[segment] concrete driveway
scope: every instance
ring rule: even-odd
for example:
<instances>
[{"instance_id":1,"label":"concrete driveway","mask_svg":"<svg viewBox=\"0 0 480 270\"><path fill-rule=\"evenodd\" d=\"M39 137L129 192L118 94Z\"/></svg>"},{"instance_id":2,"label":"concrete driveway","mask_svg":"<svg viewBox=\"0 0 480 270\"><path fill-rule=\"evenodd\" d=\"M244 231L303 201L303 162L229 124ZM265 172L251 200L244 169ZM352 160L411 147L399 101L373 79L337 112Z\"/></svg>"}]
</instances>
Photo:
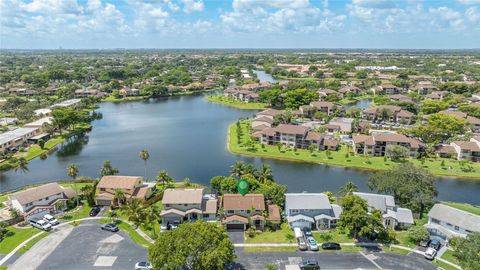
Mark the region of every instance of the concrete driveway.
<instances>
[{"instance_id":1,"label":"concrete driveway","mask_svg":"<svg viewBox=\"0 0 480 270\"><path fill-rule=\"evenodd\" d=\"M231 230L233 231L227 231L228 237L229 235L230 241L234 244L239 244L244 243L244 231L242 230L235 231Z\"/></svg>"}]
</instances>

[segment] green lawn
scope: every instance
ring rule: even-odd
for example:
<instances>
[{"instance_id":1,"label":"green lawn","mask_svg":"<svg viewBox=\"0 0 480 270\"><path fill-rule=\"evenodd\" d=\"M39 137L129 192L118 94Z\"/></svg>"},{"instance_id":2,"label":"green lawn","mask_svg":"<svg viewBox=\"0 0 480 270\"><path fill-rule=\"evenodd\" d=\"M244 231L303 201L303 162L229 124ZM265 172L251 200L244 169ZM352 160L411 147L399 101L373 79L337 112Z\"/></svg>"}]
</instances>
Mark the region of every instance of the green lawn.
<instances>
[{"instance_id":1,"label":"green lawn","mask_svg":"<svg viewBox=\"0 0 480 270\"><path fill-rule=\"evenodd\" d=\"M454 267L440 261L436 260L432 263L435 265L442 268L442 269L447 270L458 270L458 269Z\"/></svg>"},{"instance_id":2,"label":"green lawn","mask_svg":"<svg viewBox=\"0 0 480 270\"><path fill-rule=\"evenodd\" d=\"M396 237L397 242L395 242L395 244L411 248L415 248L416 246L416 244L410 240L408 236L408 232L404 231L400 232L397 232Z\"/></svg>"},{"instance_id":3,"label":"green lawn","mask_svg":"<svg viewBox=\"0 0 480 270\"><path fill-rule=\"evenodd\" d=\"M0 253L5 254L7 254L24 241L34 235L42 231L39 230L34 228L32 228L20 229L15 227L9 226L7 228L8 232L5 238L0 243Z\"/></svg>"},{"instance_id":4,"label":"green lawn","mask_svg":"<svg viewBox=\"0 0 480 270\"><path fill-rule=\"evenodd\" d=\"M454 251L452 250L447 250L441 257L441 258L450 262L458 265L459 263L458 259L454 256Z\"/></svg>"},{"instance_id":5,"label":"green lawn","mask_svg":"<svg viewBox=\"0 0 480 270\"><path fill-rule=\"evenodd\" d=\"M146 96L132 96L116 98L112 95L110 95L107 97L102 99L101 101L104 102L117 102L132 101L141 100L147 98Z\"/></svg>"},{"instance_id":6,"label":"green lawn","mask_svg":"<svg viewBox=\"0 0 480 270\"><path fill-rule=\"evenodd\" d=\"M391 247L385 247L382 249L384 252L391 253L405 255L407 255L410 251L402 249Z\"/></svg>"},{"instance_id":7,"label":"green lawn","mask_svg":"<svg viewBox=\"0 0 480 270\"><path fill-rule=\"evenodd\" d=\"M226 97L222 94L217 95L209 96L205 97L205 99L211 102L217 103L228 106L242 109L255 110L262 110L267 108L268 104L264 103L246 103L234 100L234 99L230 97Z\"/></svg>"},{"instance_id":8,"label":"green lawn","mask_svg":"<svg viewBox=\"0 0 480 270\"><path fill-rule=\"evenodd\" d=\"M66 221L66 222L70 221L87 217L92 208L85 202L85 203L78 208L67 212L61 216L59 218L60 221Z\"/></svg>"},{"instance_id":9,"label":"green lawn","mask_svg":"<svg viewBox=\"0 0 480 270\"><path fill-rule=\"evenodd\" d=\"M43 233L27 243L27 244L18 250L17 253L22 254L29 250L32 247L39 241L50 234L46 233Z\"/></svg>"},{"instance_id":10,"label":"green lawn","mask_svg":"<svg viewBox=\"0 0 480 270\"><path fill-rule=\"evenodd\" d=\"M450 202L443 202L441 203L458 209L477 215L480 215L480 207L469 204L464 203Z\"/></svg>"},{"instance_id":11,"label":"green lawn","mask_svg":"<svg viewBox=\"0 0 480 270\"><path fill-rule=\"evenodd\" d=\"M228 133L229 138L228 143L228 149L235 154L254 156L277 159L297 161L349 167L370 170L386 170L400 164L381 157L368 157L352 155L350 147L344 145L337 151L315 151L311 153L307 150L300 150L294 151L294 149L282 147L280 151L277 146L267 145L262 146L259 142L254 142L253 147L249 146L249 142L253 140L249 135L249 121L242 121L240 126L242 135L239 142L237 136L238 131L236 124L230 125ZM474 180L480 180L480 163L473 163L469 164L474 168L474 171L467 172L462 170L459 162L452 159L433 158L426 160L423 165L418 159L408 159L417 166L422 166L433 174L440 175L462 177L468 178ZM445 163L445 167L441 167L442 159ZM331 156L326 156L328 152Z\"/></svg>"},{"instance_id":12,"label":"green lawn","mask_svg":"<svg viewBox=\"0 0 480 270\"><path fill-rule=\"evenodd\" d=\"M279 229L275 231L266 231L258 233L252 238L245 235L246 239L245 243L295 243L295 238L293 234L293 232L289 227L287 223L282 223L280 229Z\"/></svg>"},{"instance_id":13,"label":"green lawn","mask_svg":"<svg viewBox=\"0 0 480 270\"><path fill-rule=\"evenodd\" d=\"M355 239L350 238L348 235L337 230L331 230L333 231L325 232L319 232L315 231L314 230L313 235L317 242L322 243L328 242L347 243L352 243L356 242Z\"/></svg>"},{"instance_id":14,"label":"green lawn","mask_svg":"<svg viewBox=\"0 0 480 270\"><path fill-rule=\"evenodd\" d=\"M17 152L14 157L20 158L18 157L23 157L28 160L30 160L41 155L46 153L57 145L65 141L65 138L61 137L56 137L49 140L45 143L44 148L45 149L41 149L40 146L36 145L31 146L29 149L24 152Z\"/></svg>"},{"instance_id":15,"label":"green lawn","mask_svg":"<svg viewBox=\"0 0 480 270\"><path fill-rule=\"evenodd\" d=\"M116 220L116 223L119 229L123 231L128 234L132 241L141 246L148 248L151 244L146 240L132 228L129 224L119 220ZM98 221L102 224L106 223L111 222L111 218L104 218Z\"/></svg>"},{"instance_id":16,"label":"green lawn","mask_svg":"<svg viewBox=\"0 0 480 270\"><path fill-rule=\"evenodd\" d=\"M298 250L296 246L287 246L285 247L244 247L244 251L247 252L261 253L262 252L295 252Z\"/></svg>"},{"instance_id":17,"label":"green lawn","mask_svg":"<svg viewBox=\"0 0 480 270\"><path fill-rule=\"evenodd\" d=\"M294 80L303 81L320 81L320 79L311 77L290 77L278 75L274 76L275 79Z\"/></svg>"}]
</instances>

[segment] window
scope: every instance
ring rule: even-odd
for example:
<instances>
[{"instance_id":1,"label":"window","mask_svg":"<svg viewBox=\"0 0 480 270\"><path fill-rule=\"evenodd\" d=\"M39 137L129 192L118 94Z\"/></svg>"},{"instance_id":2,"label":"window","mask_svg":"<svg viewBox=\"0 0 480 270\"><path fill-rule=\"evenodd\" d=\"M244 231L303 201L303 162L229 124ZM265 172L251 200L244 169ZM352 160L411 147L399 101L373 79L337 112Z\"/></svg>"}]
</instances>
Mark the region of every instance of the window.
<instances>
[{"instance_id":1,"label":"window","mask_svg":"<svg viewBox=\"0 0 480 270\"><path fill-rule=\"evenodd\" d=\"M100 188L100 191L105 191L107 189L103 188Z\"/></svg>"},{"instance_id":2,"label":"window","mask_svg":"<svg viewBox=\"0 0 480 270\"><path fill-rule=\"evenodd\" d=\"M438 224L441 222L439 220L432 218L431 217L431 222L434 223Z\"/></svg>"},{"instance_id":3,"label":"window","mask_svg":"<svg viewBox=\"0 0 480 270\"><path fill-rule=\"evenodd\" d=\"M50 197L46 197L45 200L48 200L49 198Z\"/></svg>"},{"instance_id":4,"label":"window","mask_svg":"<svg viewBox=\"0 0 480 270\"><path fill-rule=\"evenodd\" d=\"M472 231L468 230L464 230L468 233L472 233Z\"/></svg>"},{"instance_id":5,"label":"window","mask_svg":"<svg viewBox=\"0 0 480 270\"><path fill-rule=\"evenodd\" d=\"M249 210L246 211L249 215L251 211Z\"/></svg>"},{"instance_id":6,"label":"window","mask_svg":"<svg viewBox=\"0 0 480 270\"><path fill-rule=\"evenodd\" d=\"M170 207L170 204L166 204L165 207Z\"/></svg>"},{"instance_id":7,"label":"window","mask_svg":"<svg viewBox=\"0 0 480 270\"><path fill-rule=\"evenodd\" d=\"M452 226L452 224L447 222L446 225L451 226Z\"/></svg>"},{"instance_id":8,"label":"window","mask_svg":"<svg viewBox=\"0 0 480 270\"><path fill-rule=\"evenodd\" d=\"M203 216L202 214L203 218L209 218L209 214L203 214Z\"/></svg>"},{"instance_id":9,"label":"window","mask_svg":"<svg viewBox=\"0 0 480 270\"><path fill-rule=\"evenodd\" d=\"M454 229L458 231L459 230L459 226L455 226Z\"/></svg>"},{"instance_id":10,"label":"window","mask_svg":"<svg viewBox=\"0 0 480 270\"><path fill-rule=\"evenodd\" d=\"M299 213L299 210L297 209L293 209L292 208L291 213L296 214L294 213Z\"/></svg>"},{"instance_id":11,"label":"window","mask_svg":"<svg viewBox=\"0 0 480 270\"><path fill-rule=\"evenodd\" d=\"M244 213L246 211L244 210L240 210L240 213Z\"/></svg>"},{"instance_id":12,"label":"window","mask_svg":"<svg viewBox=\"0 0 480 270\"><path fill-rule=\"evenodd\" d=\"M227 213L230 214L234 214L234 210L228 210Z\"/></svg>"}]
</instances>

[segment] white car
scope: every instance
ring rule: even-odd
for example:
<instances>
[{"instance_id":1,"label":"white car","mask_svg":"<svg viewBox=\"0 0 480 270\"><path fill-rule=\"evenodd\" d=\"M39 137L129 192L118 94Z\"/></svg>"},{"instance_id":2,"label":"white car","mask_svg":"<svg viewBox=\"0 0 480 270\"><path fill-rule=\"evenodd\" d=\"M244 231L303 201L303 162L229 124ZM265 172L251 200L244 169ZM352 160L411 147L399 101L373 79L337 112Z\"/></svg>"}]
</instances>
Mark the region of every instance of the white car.
<instances>
[{"instance_id":1,"label":"white car","mask_svg":"<svg viewBox=\"0 0 480 270\"><path fill-rule=\"evenodd\" d=\"M135 270L149 270L153 269L153 267L149 262L141 261L143 262L139 262L135 264Z\"/></svg>"},{"instance_id":2,"label":"white car","mask_svg":"<svg viewBox=\"0 0 480 270\"><path fill-rule=\"evenodd\" d=\"M431 260L433 260L437 254L437 250L431 247L429 247L426 251L424 255L425 258Z\"/></svg>"},{"instance_id":3,"label":"white car","mask_svg":"<svg viewBox=\"0 0 480 270\"><path fill-rule=\"evenodd\" d=\"M49 214L46 214L43 218L43 220L47 221L48 223L52 225L52 226L60 224L59 223L59 222L56 218Z\"/></svg>"},{"instance_id":4,"label":"white car","mask_svg":"<svg viewBox=\"0 0 480 270\"><path fill-rule=\"evenodd\" d=\"M32 226L37 228L41 230L47 231L51 230L52 226L51 224L42 219L32 219L31 218L30 223Z\"/></svg>"}]
</instances>

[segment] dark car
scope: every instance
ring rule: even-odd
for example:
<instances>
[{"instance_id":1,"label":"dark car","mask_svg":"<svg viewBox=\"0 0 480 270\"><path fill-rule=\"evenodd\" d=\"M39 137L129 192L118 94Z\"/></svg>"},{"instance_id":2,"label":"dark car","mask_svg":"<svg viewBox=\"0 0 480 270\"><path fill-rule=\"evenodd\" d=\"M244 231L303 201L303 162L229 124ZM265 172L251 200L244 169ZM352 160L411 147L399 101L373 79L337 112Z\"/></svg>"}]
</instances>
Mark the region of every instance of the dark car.
<instances>
[{"instance_id":1,"label":"dark car","mask_svg":"<svg viewBox=\"0 0 480 270\"><path fill-rule=\"evenodd\" d=\"M109 223L105 224L104 223L101 227L102 230L106 230L112 232L117 232L119 231L118 227L115 224Z\"/></svg>"},{"instance_id":2,"label":"dark car","mask_svg":"<svg viewBox=\"0 0 480 270\"><path fill-rule=\"evenodd\" d=\"M92 217L97 215L100 211L101 210L100 207L96 206L94 207L93 207L89 213L89 216L93 216Z\"/></svg>"},{"instance_id":3,"label":"dark car","mask_svg":"<svg viewBox=\"0 0 480 270\"><path fill-rule=\"evenodd\" d=\"M318 270L321 268L316 260L305 260L299 263L300 270Z\"/></svg>"},{"instance_id":4,"label":"dark car","mask_svg":"<svg viewBox=\"0 0 480 270\"><path fill-rule=\"evenodd\" d=\"M312 236L312 232L310 228L303 228L303 232L306 237L310 237Z\"/></svg>"},{"instance_id":5,"label":"dark car","mask_svg":"<svg viewBox=\"0 0 480 270\"><path fill-rule=\"evenodd\" d=\"M426 240L420 241L419 245L422 247L429 247L429 246L431 242L431 240L430 239Z\"/></svg>"},{"instance_id":6,"label":"dark car","mask_svg":"<svg viewBox=\"0 0 480 270\"><path fill-rule=\"evenodd\" d=\"M434 239L433 241L432 239L429 245L429 247L431 247L437 250L437 251L440 250L441 246L442 246L440 242L440 241Z\"/></svg>"},{"instance_id":7,"label":"dark car","mask_svg":"<svg viewBox=\"0 0 480 270\"><path fill-rule=\"evenodd\" d=\"M328 243L323 243L322 245L322 249L327 250L340 250L341 248L340 244L339 243L331 242L326 242Z\"/></svg>"}]
</instances>

